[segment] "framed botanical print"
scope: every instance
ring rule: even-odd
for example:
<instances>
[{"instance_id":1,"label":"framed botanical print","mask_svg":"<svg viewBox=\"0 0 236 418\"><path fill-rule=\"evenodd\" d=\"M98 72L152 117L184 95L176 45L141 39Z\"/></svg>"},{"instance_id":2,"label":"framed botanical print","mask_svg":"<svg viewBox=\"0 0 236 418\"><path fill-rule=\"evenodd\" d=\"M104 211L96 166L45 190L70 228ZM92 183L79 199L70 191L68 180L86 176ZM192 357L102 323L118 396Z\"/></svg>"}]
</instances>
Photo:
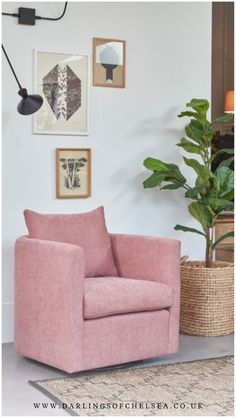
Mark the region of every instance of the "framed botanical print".
<instances>
[{"instance_id":1,"label":"framed botanical print","mask_svg":"<svg viewBox=\"0 0 236 418\"><path fill-rule=\"evenodd\" d=\"M87 101L88 79L88 60L87 56L35 51L35 91L42 96L44 101L41 108L34 116L34 133L40 134L87 135Z\"/></svg>"},{"instance_id":2,"label":"framed botanical print","mask_svg":"<svg viewBox=\"0 0 236 418\"><path fill-rule=\"evenodd\" d=\"M121 40L108 39L102 38L93 38L93 86L125 88L125 49L126 45L125 41Z\"/></svg>"},{"instance_id":3,"label":"framed botanical print","mask_svg":"<svg viewBox=\"0 0 236 418\"><path fill-rule=\"evenodd\" d=\"M91 149L85 148L56 148L56 198L83 198L91 196Z\"/></svg>"}]
</instances>

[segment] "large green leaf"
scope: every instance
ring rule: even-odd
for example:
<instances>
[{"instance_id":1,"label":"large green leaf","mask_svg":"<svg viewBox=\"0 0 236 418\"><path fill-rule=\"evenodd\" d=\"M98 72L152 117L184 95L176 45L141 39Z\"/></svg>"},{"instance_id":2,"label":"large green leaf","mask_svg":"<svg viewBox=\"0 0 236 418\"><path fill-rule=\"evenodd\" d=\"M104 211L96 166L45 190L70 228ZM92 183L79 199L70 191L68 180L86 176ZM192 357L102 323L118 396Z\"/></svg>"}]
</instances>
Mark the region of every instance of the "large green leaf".
<instances>
[{"instance_id":1,"label":"large green leaf","mask_svg":"<svg viewBox=\"0 0 236 418\"><path fill-rule=\"evenodd\" d=\"M234 207L234 206L233 202L225 199L219 198L209 198L204 201L212 208L212 210L217 214L218 214L223 211L232 211Z\"/></svg>"},{"instance_id":2,"label":"large green leaf","mask_svg":"<svg viewBox=\"0 0 236 418\"><path fill-rule=\"evenodd\" d=\"M201 184L206 184L210 176L210 174L208 168L203 165L202 165L196 160L192 159L188 159L185 157L184 156L184 160L186 164L187 165L194 169L196 173L198 176L199 181L196 183Z\"/></svg>"},{"instance_id":3,"label":"large green leaf","mask_svg":"<svg viewBox=\"0 0 236 418\"><path fill-rule=\"evenodd\" d=\"M184 177L180 171L178 166L174 164L168 164L169 169L170 171L171 177L172 177L181 182L184 184L186 182L186 178Z\"/></svg>"},{"instance_id":4,"label":"large green leaf","mask_svg":"<svg viewBox=\"0 0 236 418\"><path fill-rule=\"evenodd\" d=\"M203 183L198 186L193 187L186 191L185 196L186 198L197 199L198 199L199 194L202 192L205 187L206 187L207 183Z\"/></svg>"},{"instance_id":5,"label":"large green leaf","mask_svg":"<svg viewBox=\"0 0 236 418\"><path fill-rule=\"evenodd\" d=\"M222 241L226 239L226 238L233 237L234 237L234 231L231 231L223 235L217 240L215 242L212 246L213 249Z\"/></svg>"},{"instance_id":6,"label":"large green leaf","mask_svg":"<svg viewBox=\"0 0 236 418\"><path fill-rule=\"evenodd\" d=\"M231 157L227 159L222 161L219 165L218 167L227 166L225 167L230 167L231 163L234 161L234 157Z\"/></svg>"},{"instance_id":7,"label":"large green leaf","mask_svg":"<svg viewBox=\"0 0 236 418\"><path fill-rule=\"evenodd\" d=\"M150 170L157 171L169 171L168 166L169 165L165 163L158 159L149 157L145 159L143 163L146 168Z\"/></svg>"},{"instance_id":8,"label":"large green leaf","mask_svg":"<svg viewBox=\"0 0 236 418\"><path fill-rule=\"evenodd\" d=\"M230 155L234 154L234 149L232 148L223 148L219 150L211 156L210 161L211 162L217 157L222 154L230 154Z\"/></svg>"},{"instance_id":9,"label":"large green leaf","mask_svg":"<svg viewBox=\"0 0 236 418\"><path fill-rule=\"evenodd\" d=\"M226 114L220 117L215 119L212 123L216 123L214 122L218 123L227 122L231 120L232 120L234 115L231 113L227 113L229 114Z\"/></svg>"},{"instance_id":10,"label":"large green leaf","mask_svg":"<svg viewBox=\"0 0 236 418\"><path fill-rule=\"evenodd\" d=\"M185 232L189 232L196 233L205 237L206 239L206 235L202 232L194 228L191 228L187 227L177 224L174 229L176 230L180 230Z\"/></svg>"},{"instance_id":11,"label":"large green leaf","mask_svg":"<svg viewBox=\"0 0 236 418\"><path fill-rule=\"evenodd\" d=\"M161 186L161 190L167 190L165 189L173 190L177 189L183 186L183 183L182 183L178 181L173 180L172 183L167 184L162 187Z\"/></svg>"},{"instance_id":12,"label":"large green leaf","mask_svg":"<svg viewBox=\"0 0 236 418\"><path fill-rule=\"evenodd\" d=\"M221 166L220 168L219 166L215 172L215 176L218 178L220 185L220 191L221 195L233 189L234 189L234 173L229 167L225 166Z\"/></svg>"},{"instance_id":13,"label":"large green leaf","mask_svg":"<svg viewBox=\"0 0 236 418\"><path fill-rule=\"evenodd\" d=\"M185 127L185 132L188 137L193 140L203 148L205 147L204 140L201 138L200 138L194 134L190 125L189 125Z\"/></svg>"},{"instance_id":14,"label":"large green leaf","mask_svg":"<svg viewBox=\"0 0 236 418\"><path fill-rule=\"evenodd\" d=\"M213 217L211 213L207 207L198 202L192 202L188 207L189 212L202 226L204 230L208 227L211 227L213 223Z\"/></svg>"},{"instance_id":15,"label":"large green leaf","mask_svg":"<svg viewBox=\"0 0 236 418\"><path fill-rule=\"evenodd\" d=\"M209 176L210 174L209 180L206 186L206 189L201 193L202 197L202 199L206 199L209 197L219 197L220 185L218 178L217 178L211 170L209 170Z\"/></svg>"},{"instance_id":16,"label":"large green leaf","mask_svg":"<svg viewBox=\"0 0 236 418\"><path fill-rule=\"evenodd\" d=\"M154 172L151 176L146 179L143 183L144 188L153 188L159 186L164 179L165 177L165 175Z\"/></svg>"},{"instance_id":17,"label":"large green leaf","mask_svg":"<svg viewBox=\"0 0 236 418\"><path fill-rule=\"evenodd\" d=\"M181 112L178 116L179 118L186 117L186 116L189 117L193 117L197 119L199 118L199 113L195 112L188 111L185 111Z\"/></svg>"},{"instance_id":18,"label":"large green leaf","mask_svg":"<svg viewBox=\"0 0 236 418\"><path fill-rule=\"evenodd\" d=\"M200 122L200 120L196 120L192 119L190 123L185 129L185 131L187 135L190 139L192 139L198 143L203 147L209 146L209 144L211 141L213 137L213 130L211 124L207 121L203 122L205 123Z\"/></svg>"},{"instance_id":19,"label":"large green leaf","mask_svg":"<svg viewBox=\"0 0 236 418\"><path fill-rule=\"evenodd\" d=\"M221 194L221 198L223 198L229 200L233 200L234 198L234 189L232 189L230 190L225 192Z\"/></svg>"},{"instance_id":20,"label":"large green leaf","mask_svg":"<svg viewBox=\"0 0 236 418\"><path fill-rule=\"evenodd\" d=\"M209 108L209 102L205 99L197 99L195 98L190 101L190 102L186 104L187 107L191 107L192 108L201 114L206 114Z\"/></svg>"},{"instance_id":21,"label":"large green leaf","mask_svg":"<svg viewBox=\"0 0 236 418\"><path fill-rule=\"evenodd\" d=\"M181 138L180 143L177 144L177 146L181 147L186 151L190 153L194 153L197 154L202 155L202 151L203 151L202 147L199 146L184 138Z\"/></svg>"},{"instance_id":22,"label":"large green leaf","mask_svg":"<svg viewBox=\"0 0 236 418\"><path fill-rule=\"evenodd\" d=\"M195 137L199 139L203 139L204 135L204 127L201 122L200 122L196 120L191 120L190 124L189 125Z\"/></svg>"},{"instance_id":23,"label":"large green leaf","mask_svg":"<svg viewBox=\"0 0 236 418\"><path fill-rule=\"evenodd\" d=\"M144 164L145 167L153 171L155 175L152 176L144 182L144 186L145 188L150 187L155 187L156 185L160 185L162 181L166 181L177 182L184 184L186 181L185 177L184 177L180 171L178 166L174 164L171 164L165 163L160 160L153 158L148 157L150 158L145 159Z\"/></svg>"},{"instance_id":24,"label":"large green leaf","mask_svg":"<svg viewBox=\"0 0 236 418\"><path fill-rule=\"evenodd\" d=\"M186 181L185 177L181 173L178 166L174 164L165 163L157 159L148 157L144 162L144 166L149 169L153 171L153 174L143 182L144 188L153 188L159 186L161 186L162 182L169 182L165 185L160 189L171 189L173 190L182 187Z\"/></svg>"}]
</instances>

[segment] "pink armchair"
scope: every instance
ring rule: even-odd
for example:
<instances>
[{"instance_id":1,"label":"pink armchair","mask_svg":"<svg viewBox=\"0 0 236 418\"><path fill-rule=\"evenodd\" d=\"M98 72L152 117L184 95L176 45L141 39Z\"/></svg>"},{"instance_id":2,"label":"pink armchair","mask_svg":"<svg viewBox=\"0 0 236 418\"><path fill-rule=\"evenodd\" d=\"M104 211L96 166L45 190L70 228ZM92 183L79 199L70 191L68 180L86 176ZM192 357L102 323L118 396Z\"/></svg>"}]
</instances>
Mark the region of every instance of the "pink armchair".
<instances>
[{"instance_id":1,"label":"pink armchair","mask_svg":"<svg viewBox=\"0 0 236 418\"><path fill-rule=\"evenodd\" d=\"M15 347L18 352L25 356L63 370L69 373L159 356L176 352L178 348L179 330L180 278L180 244L178 240L128 235L111 235L112 249L118 276L85 277L84 251L79 245L44 239L21 237L16 241L15 262Z\"/></svg>"}]
</instances>

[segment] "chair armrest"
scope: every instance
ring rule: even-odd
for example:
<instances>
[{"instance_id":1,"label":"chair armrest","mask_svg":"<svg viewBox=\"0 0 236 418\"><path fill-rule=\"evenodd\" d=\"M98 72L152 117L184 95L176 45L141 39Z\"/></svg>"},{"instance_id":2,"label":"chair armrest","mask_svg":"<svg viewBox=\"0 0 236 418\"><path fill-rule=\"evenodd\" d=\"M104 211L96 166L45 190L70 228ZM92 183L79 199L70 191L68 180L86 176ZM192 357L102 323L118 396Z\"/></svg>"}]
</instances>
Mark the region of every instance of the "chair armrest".
<instances>
[{"instance_id":1,"label":"chair armrest","mask_svg":"<svg viewBox=\"0 0 236 418\"><path fill-rule=\"evenodd\" d=\"M84 254L82 248L71 244L21 237L16 242L15 251L15 348L24 355L60 368L70 372L74 366L80 362L78 355L80 354L79 345L82 341L83 315Z\"/></svg>"},{"instance_id":2,"label":"chair armrest","mask_svg":"<svg viewBox=\"0 0 236 418\"><path fill-rule=\"evenodd\" d=\"M162 282L172 287L179 278L180 264L180 244L179 240L145 236L118 234L111 234L112 243L114 256L119 275L122 277L128 277L136 279L150 280Z\"/></svg>"},{"instance_id":3,"label":"chair armrest","mask_svg":"<svg viewBox=\"0 0 236 418\"><path fill-rule=\"evenodd\" d=\"M168 352L173 353L178 351L179 337L180 294L180 244L179 240L143 236L116 234L111 235L114 256L119 276L129 278L156 281L166 284L172 288L172 297L173 301L172 305L169 309L169 333Z\"/></svg>"}]
</instances>

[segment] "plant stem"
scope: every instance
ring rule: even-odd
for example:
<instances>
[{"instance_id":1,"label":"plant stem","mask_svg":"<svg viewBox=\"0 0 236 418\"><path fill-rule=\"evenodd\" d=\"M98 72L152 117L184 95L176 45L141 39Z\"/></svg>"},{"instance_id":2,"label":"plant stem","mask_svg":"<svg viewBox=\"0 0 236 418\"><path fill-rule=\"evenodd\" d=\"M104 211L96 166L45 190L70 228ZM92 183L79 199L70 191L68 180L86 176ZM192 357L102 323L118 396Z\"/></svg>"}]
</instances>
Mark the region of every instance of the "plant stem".
<instances>
[{"instance_id":1,"label":"plant stem","mask_svg":"<svg viewBox=\"0 0 236 418\"><path fill-rule=\"evenodd\" d=\"M187 183L185 183L182 187L186 190L190 190L191 189L190 185L189 187Z\"/></svg>"},{"instance_id":2,"label":"plant stem","mask_svg":"<svg viewBox=\"0 0 236 418\"><path fill-rule=\"evenodd\" d=\"M207 238L206 241L206 255L205 253L206 267L208 268L212 268L213 266L213 253L211 244L210 229L211 228L206 228L205 233Z\"/></svg>"}]
</instances>

